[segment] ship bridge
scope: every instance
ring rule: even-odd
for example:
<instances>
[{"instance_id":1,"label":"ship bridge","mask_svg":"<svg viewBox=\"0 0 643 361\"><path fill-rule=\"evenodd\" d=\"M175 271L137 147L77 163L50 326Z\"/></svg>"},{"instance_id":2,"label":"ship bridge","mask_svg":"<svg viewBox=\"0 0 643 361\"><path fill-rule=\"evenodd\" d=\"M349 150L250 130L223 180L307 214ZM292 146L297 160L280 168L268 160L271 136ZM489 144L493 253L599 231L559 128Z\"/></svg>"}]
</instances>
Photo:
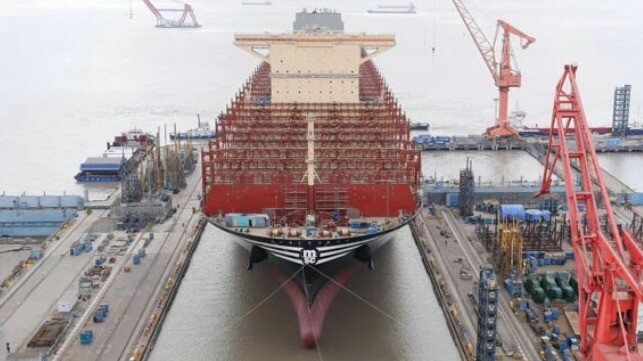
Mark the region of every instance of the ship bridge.
<instances>
[{"instance_id":1,"label":"ship bridge","mask_svg":"<svg viewBox=\"0 0 643 361\"><path fill-rule=\"evenodd\" d=\"M235 45L266 62L270 65L271 92L271 101L279 103L299 102L314 103L360 103L360 66L385 51L395 46L395 35L348 34L317 28L313 28L291 34L235 34Z\"/></svg>"}]
</instances>

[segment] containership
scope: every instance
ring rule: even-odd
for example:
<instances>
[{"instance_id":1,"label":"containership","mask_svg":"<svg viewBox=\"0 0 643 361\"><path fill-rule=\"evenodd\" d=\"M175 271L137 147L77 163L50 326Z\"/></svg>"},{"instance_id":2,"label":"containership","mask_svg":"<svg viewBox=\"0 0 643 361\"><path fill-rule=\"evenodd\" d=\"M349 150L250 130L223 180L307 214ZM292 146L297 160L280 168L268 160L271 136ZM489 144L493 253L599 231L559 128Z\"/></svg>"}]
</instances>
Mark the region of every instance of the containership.
<instances>
[{"instance_id":1,"label":"containership","mask_svg":"<svg viewBox=\"0 0 643 361\"><path fill-rule=\"evenodd\" d=\"M371 60L396 44L394 35L344 34L341 13L324 10L297 13L293 32L281 34L235 34L235 45L260 59L261 63L217 121L216 136L202 153L203 209L213 225L234 235L249 252L248 268L264 262L292 301L298 317L302 343L311 348L318 343L326 313L337 294L355 271L366 266L374 269L371 253L393 238L393 233L414 218L420 207L419 191L421 171L420 152L414 148L409 135L410 123Z\"/></svg>"}]
</instances>

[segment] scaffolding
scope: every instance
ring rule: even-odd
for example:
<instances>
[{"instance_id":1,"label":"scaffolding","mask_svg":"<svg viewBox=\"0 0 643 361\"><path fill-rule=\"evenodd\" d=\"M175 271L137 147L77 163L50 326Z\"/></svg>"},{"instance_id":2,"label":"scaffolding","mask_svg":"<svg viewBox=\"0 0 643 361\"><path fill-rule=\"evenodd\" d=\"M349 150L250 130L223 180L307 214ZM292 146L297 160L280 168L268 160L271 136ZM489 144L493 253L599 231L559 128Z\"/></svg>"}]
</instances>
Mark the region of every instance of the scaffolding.
<instances>
[{"instance_id":1,"label":"scaffolding","mask_svg":"<svg viewBox=\"0 0 643 361\"><path fill-rule=\"evenodd\" d=\"M398 203L389 205L386 216L397 216L400 208L414 211L417 207L416 190L420 183L420 154L410 140L408 119L371 61L366 61L360 67L360 103L271 103L270 65L265 62L260 65L235 96L231 103L218 118L216 129L217 136L202 152L203 195L208 195L213 186L226 185L251 192L255 188L274 193L263 198L255 197L256 208L269 211L275 215L298 214L309 209L309 202L313 202L315 213L344 214L350 209L350 200L357 188L365 187L364 194L386 193L382 205L386 206L388 199L398 198ZM306 173L307 139L307 116L315 116L315 171L319 177L312 198L301 178ZM239 203L237 199L227 204L221 198L215 200L218 211L228 212ZM400 196L400 189L405 189L409 196ZM399 199L408 199L401 208ZM217 212L206 205L206 211ZM369 209L360 209L367 214Z\"/></svg>"},{"instance_id":2,"label":"scaffolding","mask_svg":"<svg viewBox=\"0 0 643 361\"><path fill-rule=\"evenodd\" d=\"M560 218L551 217L549 220L542 220L538 222L523 222L517 226L519 230L522 241L522 251L534 251L559 252L563 250L562 247L563 242L570 242L571 237L570 230L570 225L565 215ZM476 234L488 251L495 255L502 249L498 240L502 238L502 232L505 227L500 221L500 226L485 223L484 219L480 219L476 228ZM498 217L494 224L498 224Z\"/></svg>"},{"instance_id":3,"label":"scaffolding","mask_svg":"<svg viewBox=\"0 0 643 361\"><path fill-rule=\"evenodd\" d=\"M477 340L477 344L476 361L496 361L495 349L496 351L497 332L496 327L498 304L497 298L498 294L498 289L496 276L492 268L483 268L480 272L480 281L478 295L478 317Z\"/></svg>"},{"instance_id":4,"label":"scaffolding","mask_svg":"<svg viewBox=\"0 0 643 361\"><path fill-rule=\"evenodd\" d=\"M121 203L140 202L143 198L143 188L142 183L138 175L138 171L135 169L123 175L121 182Z\"/></svg>"},{"instance_id":5,"label":"scaffolding","mask_svg":"<svg viewBox=\"0 0 643 361\"><path fill-rule=\"evenodd\" d=\"M626 136L629 125L629 113L631 93L631 85L625 85L621 87L616 87L614 92L613 117L612 134L616 136Z\"/></svg>"},{"instance_id":6,"label":"scaffolding","mask_svg":"<svg viewBox=\"0 0 643 361\"><path fill-rule=\"evenodd\" d=\"M460 170L459 189L459 202L460 214L462 217L473 216L474 192L474 176L472 170L472 162L467 157L467 163L466 168Z\"/></svg>"}]
</instances>

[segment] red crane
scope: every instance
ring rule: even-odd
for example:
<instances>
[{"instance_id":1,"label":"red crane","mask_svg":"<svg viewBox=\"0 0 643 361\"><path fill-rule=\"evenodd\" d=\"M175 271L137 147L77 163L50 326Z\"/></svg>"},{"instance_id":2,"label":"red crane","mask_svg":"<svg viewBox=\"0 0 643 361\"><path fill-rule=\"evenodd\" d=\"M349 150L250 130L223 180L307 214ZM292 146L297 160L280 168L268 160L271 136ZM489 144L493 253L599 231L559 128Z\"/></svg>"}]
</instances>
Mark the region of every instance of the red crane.
<instances>
[{"instance_id":1,"label":"red crane","mask_svg":"<svg viewBox=\"0 0 643 361\"><path fill-rule=\"evenodd\" d=\"M193 12L192 8L189 4L183 3L183 9L177 9L173 8L161 9L156 8L151 2L150 0L143 0L143 1L150 11L153 13L157 20L157 24L156 27L163 28L195 27L196 28L201 26L198 22ZM170 19L166 19L162 14L162 12L182 12L181 17L177 20ZM191 23L186 23L188 16L191 18Z\"/></svg>"},{"instance_id":2,"label":"red crane","mask_svg":"<svg viewBox=\"0 0 643 361\"><path fill-rule=\"evenodd\" d=\"M517 67L512 64L512 57L515 64L516 63L511 46L511 34L518 36L521 40L521 46L524 49L537 40L502 20L498 20L493 44L490 44L486 37L462 2L461 0L452 0L455 6L464 22L487 66L495 83L499 90L499 115L495 126L491 127L486 130L486 135L497 136L517 136L518 132L509 124L508 118L509 88L521 86L521 74ZM499 60L498 61L495 49L499 33L499 29L502 29L502 46Z\"/></svg>"},{"instance_id":3,"label":"red crane","mask_svg":"<svg viewBox=\"0 0 643 361\"><path fill-rule=\"evenodd\" d=\"M576 81L576 65L566 65L563 75L557 85L542 187L538 196L549 192L554 172L559 162L564 172L566 193L579 288L579 323L581 336L579 352L582 360L602 361L607 360L643 360L637 348L636 330L639 304L643 297L641 270L643 266L643 253L632 235L617 225L592 141ZM576 186L572 165L576 166L580 174L580 187ZM598 203L604 208L606 223L601 226ZM583 202L586 207L586 217L580 215L579 206ZM557 134L568 134L567 139ZM592 188L595 181L598 189Z\"/></svg>"}]
</instances>

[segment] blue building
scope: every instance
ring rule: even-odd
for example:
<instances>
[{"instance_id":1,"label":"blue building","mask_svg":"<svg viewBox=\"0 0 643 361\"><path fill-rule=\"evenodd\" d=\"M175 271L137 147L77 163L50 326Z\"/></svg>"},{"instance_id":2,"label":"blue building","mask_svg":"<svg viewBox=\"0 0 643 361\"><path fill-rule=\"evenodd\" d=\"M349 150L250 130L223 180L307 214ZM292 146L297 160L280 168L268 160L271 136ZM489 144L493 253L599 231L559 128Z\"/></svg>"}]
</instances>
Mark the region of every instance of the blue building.
<instances>
[{"instance_id":1,"label":"blue building","mask_svg":"<svg viewBox=\"0 0 643 361\"><path fill-rule=\"evenodd\" d=\"M28 196L24 195L20 196L12 196L0 195L0 237L45 237L51 235L60 225L76 215L78 211L84 209L84 198L79 196L69 196L65 195L59 196Z\"/></svg>"}]
</instances>

